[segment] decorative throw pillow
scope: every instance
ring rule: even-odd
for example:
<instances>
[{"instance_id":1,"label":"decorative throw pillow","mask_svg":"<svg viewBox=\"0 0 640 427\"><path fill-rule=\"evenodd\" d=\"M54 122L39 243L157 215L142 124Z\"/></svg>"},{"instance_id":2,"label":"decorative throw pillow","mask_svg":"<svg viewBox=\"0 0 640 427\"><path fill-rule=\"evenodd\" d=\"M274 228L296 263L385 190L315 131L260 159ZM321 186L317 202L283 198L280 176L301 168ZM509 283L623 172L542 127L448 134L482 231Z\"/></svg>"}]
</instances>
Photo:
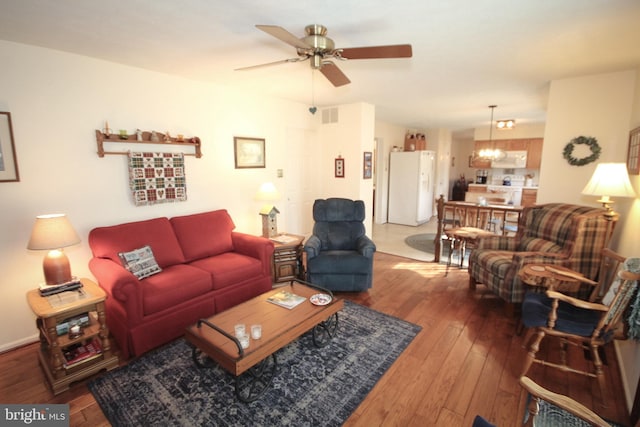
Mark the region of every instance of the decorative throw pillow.
<instances>
[{"instance_id":1,"label":"decorative throw pillow","mask_svg":"<svg viewBox=\"0 0 640 427\"><path fill-rule=\"evenodd\" d=\"M121 260L124 267L138 278L140 280L163 271L158 265L154 257L151 247L147 245L141 248L133 250L129 252L120 252L118 255Z\"/></svg>"}]
</instances>

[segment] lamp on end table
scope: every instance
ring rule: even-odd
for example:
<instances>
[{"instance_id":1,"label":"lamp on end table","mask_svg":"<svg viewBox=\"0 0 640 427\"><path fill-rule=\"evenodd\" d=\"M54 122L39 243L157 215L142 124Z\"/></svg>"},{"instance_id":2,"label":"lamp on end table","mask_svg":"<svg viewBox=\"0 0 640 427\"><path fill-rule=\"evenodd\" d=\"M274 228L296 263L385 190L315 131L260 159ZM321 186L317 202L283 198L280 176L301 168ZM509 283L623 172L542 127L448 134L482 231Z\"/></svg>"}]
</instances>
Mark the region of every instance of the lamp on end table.
<instances>
[{"instance_id":1,"label":"lamp on end table","mask_svg":"<svg viewBox=\"0 0 640 427\"><path fill-rule=\"evenodd\" d=\"M600 163L597 166L590 180L582 191L582 194L601 197L597 201L602 204L606 211L604 215L611 222L618 214L613 210L611 206L614 202L610 197L623 197L627 198L636 197L636 194L630 182L627 168L625 163ZM607 237L608 238L613 230L608 230Z\"/></svg>"},{"instance_id":2,"label":"lamp on end table","mask_svg":"<svg viewBox=\"0 0 640 427\"><path fill-rule=\"evenodd\" d=\"M43 262L43 268L46 285L55 285L65 283L72 280L71 270L68 258L64 253L62 248L76 244L80 242L80 238L67 218L65 214L50 214L37 216L27 247L27 249L34 250L48 250Z\"/></svg>"},{"instance_id":3,"label":"lamp on end table","mask_svg":"<svg viewBox=\"0 0 640 427\"><path fill-rule=\"evenodd\" d=\"M269 238L274 237L278 235L277 226L277 220L276 216L279 212L277 208L272 203L280 198L279 193L274 184L270 182L267 182L262 184L256 196L256 200L265 201L266 203L261 209L259 213L262 217L262 237Z\"/></svg>"}]
</instances>

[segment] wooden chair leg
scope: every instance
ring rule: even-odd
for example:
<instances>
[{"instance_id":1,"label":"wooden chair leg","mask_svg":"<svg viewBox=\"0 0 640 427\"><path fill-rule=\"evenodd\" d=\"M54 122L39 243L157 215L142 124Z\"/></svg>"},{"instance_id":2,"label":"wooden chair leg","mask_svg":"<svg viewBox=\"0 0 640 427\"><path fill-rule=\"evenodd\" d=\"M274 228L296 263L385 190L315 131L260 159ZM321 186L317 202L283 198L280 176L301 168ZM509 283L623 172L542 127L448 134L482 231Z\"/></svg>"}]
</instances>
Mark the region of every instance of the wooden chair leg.
<instances>
[{"instance_id":1,"label":"wooden chair leg","mask_svg":"<svg viewBox=\"0 0 640 427\"><path fill-rule=\"evenodd\" d=\"M525 359L522 370L521 376L525 376L535 359L536 355L539 350L540 344L545 335L545 332L541 330L538 330L535 338L529 347L529 351L525 357Z\"/></svg>"},{"instance_id":2,"label":"wooden chair leg","mask_svg":"<svg viewBox=\"0 0 640 427\"><path fill-rule=\"evenodd\" d=\"M528 344L532 337L535 330L534 328L527 328L523 342L522 346L523 348L527 348Z\"/></svg>"},{"instance_id":3,"label":"wooden chair leg","mask_svg":"<svg viewBox=\"0 0 640 427\"><path fill-rule=\"evenodd\" d=\"M606 382L604 377L604 373L602 368L603 364L600 357L599 352L599 347L596 345L591 345L590 348L591 355L594 367L594 371L598 384L601 395L601 401L603 406L607 407L605 396L606 396Z\"/></svg>"},{"instance_id":4,"label":"wooden chair leg","mask_svg":"<svg viewBox=\"0 0 640 427\"><path fill-rule=\"evenodd\" d=\"M471 276L469 276L469 290L470 290L474 291L476 288L476 283L475 279Z\"/></svg>"}]
</instances>

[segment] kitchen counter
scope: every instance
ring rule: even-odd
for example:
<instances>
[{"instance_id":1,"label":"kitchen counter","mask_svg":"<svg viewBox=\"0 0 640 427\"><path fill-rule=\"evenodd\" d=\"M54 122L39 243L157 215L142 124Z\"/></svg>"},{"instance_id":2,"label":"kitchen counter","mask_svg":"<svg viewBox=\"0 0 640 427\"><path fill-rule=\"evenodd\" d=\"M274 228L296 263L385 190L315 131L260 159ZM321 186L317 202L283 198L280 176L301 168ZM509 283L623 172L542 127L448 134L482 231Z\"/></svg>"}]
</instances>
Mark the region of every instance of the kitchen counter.
<instances>
[{"instance_id":1,"label":"kitchen counter","mask_svg":"<svg viewBox=\"0 0 640 427\"><path fill-rule=\"evenodd\" d=\"M483 184L470 183L468 187L474 187L478 189L483 189L489 186L494 187L514 188L527 189L532 189L536 190L539 188L537 185L531 186L521 186L515 185L507 186L503 185Z\"/></svg>"}]
</instances>

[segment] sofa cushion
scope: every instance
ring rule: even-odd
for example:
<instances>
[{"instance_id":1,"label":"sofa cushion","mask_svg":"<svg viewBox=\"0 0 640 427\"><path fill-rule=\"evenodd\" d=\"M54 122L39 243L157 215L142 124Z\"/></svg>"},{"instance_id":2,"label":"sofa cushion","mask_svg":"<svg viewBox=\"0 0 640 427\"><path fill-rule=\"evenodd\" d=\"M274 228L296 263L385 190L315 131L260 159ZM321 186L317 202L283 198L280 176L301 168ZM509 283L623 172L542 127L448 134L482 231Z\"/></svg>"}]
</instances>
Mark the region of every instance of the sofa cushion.
<instances>
[{"instance_id":1,"label":"sofa cushion","mask_svg":"<svg viewBox=\"0 0 640 427\"><path fill-rule=\"evenodd\" d=\"M237 253L233 252L227 252L219 255L194 261L188 265L199 268L210 273L212 280L213 289L217 290L238 284L246 280L258 277L264 277L262 270L262 263L258 259Z\"/></svg>"},{"instance_id":2,"label":"sofa cushion","mask_svg":"<svg viewBox=\"0 0 640 427\"><path fill-rule=\"evenodd\" d=\"M168 308L172 307L206 293L212 290L212 284L210 275L207 272L187 265L182 264L168 267L162 273L144 279L140 284L142 288L143 300L143 311L145 316L160 312ZM212 307L214 303L212 297Z\"/></svg>"},{"instance_id":3,"label":"sofa cushion","mask_svg":"<svg viewBox=\"0 0 640 427\"><path fill-rule=\"evenodd\" d=\"M128 252L120 252L119 256L124 267L139 279L143 279L150 276L161 272L162 270L157 264L150 246L146 245L141 248Z\"/></svg>"},{"instance_id":4,"label":"sofa cushion","mask_svg":"<svg viewBox=\"0 0 640 427\"><path fill-rule=\"evenodd\" d=\"M170 220L178 240L181 246L187 262L219 254L233 250L233 246L231 234L235 226L231 218L226 210L217 210L204 213L175 217Z\"/></svg>"},{"instance_id":5,"label":"sofa cushion","mask_svg":"<svg viewBox=\"0 0 640 427\"><path fill-rule=\"evenodd\" d=\"M159 266L163 268L176 264L184 263L185 259L177 239L168 218L158 218L148 220L98 228L93 229L89 234L89 244L95 257L112 259L115 263L122 264L118 253L130 251L143 246L149 245Z\"/></svg>"}]
</instances>

